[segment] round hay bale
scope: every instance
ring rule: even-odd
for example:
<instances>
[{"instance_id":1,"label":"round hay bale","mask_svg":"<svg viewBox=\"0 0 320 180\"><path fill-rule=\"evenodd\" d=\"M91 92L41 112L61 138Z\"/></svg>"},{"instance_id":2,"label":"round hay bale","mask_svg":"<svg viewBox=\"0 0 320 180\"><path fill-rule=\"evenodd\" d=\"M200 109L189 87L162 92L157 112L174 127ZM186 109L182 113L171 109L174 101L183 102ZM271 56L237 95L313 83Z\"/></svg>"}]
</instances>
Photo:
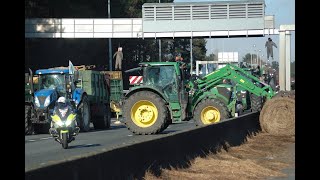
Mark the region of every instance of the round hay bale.
<instances>
[{"instance_id":1,"label":"round hay bale","mask_svg":"<svg viewBox=\"0 0 320 180\"><path fill-rule=\"evenodd\" d=\"M262 130L273 135L292 136L296 135L295 134L295 101L293 98L287 97L281 97L279 96L267 101L263 107L259 117L260 123Z\"/></svg>"},{"instance_id":2,"label":"round hay bale","mask_svg":"<svg viewBox=\"0 0 320 180\"><path fill-rule=\"evenodd\" d=\"M277 97L288 97L294 99L295 99L295 90L290 90L292 91L279 91L274 97L274 98Z\"/></svg>"}]
</instances>

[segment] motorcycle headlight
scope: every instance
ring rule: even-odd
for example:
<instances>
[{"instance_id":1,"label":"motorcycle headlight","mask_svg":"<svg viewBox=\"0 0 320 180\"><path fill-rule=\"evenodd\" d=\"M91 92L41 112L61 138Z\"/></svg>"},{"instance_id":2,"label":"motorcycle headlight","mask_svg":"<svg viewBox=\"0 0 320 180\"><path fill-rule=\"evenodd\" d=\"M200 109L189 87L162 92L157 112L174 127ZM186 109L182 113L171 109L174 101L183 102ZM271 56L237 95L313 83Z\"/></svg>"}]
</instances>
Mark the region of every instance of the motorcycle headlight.
<instances>
[{"instance_id":1,"label":"motorcycle headlight","mask_svg":"<svg viewBox=\"0 0 320 180\"><path fill-rule=\"evenodd\" d=\"M69 126L72 122L72 120L67 120L65 123L66 126Z\"/></svg>"},{"instance_id":2,"label":"motorcycle headlight","mask_svg":"<svg viewBox=\"0 0 320 180\"><path fill-rule=\"evenodd\" d=\"M61 120L58 115L53 115L55 116L51 116L53 122L59 126L63 126L64 124Z\"/></svg>"},{"instance_id":3,"label":"motorcycle headlight","mask_svg":"<svg viewBox=\"0 0 320 180\"><path fill-rule=\"evenodd\" d=\"M49 96L45 99L44 106L47 107L49 105L50 101L50 96Z\"/></svg>"},{"instance_id":4,"label":"motorcycle headlight","mask_svg":"<svg viewBox=\"0 0 320 180\"><path fill-rule=\"evenodd\" d=\"M65 124L61 121L62 120L58 121L55 123L59 126L63 126Z\"/></svg>"},{"instance_id":5,"label":"motorcycle headlight","mask_svg":"<svg viewBox=\"0 0 320 180\"><path fill-rule=\"evenodd\" d=\"M40 103L38 97L36 95L35 100L35 105L38 107L40 107Z\"/></svg>"},{"instance_id":6,"label":"motorcycle headlight","mask_svg":"<svg viewBox=\"0 0 320 180\"><path fill-rule=\"evenodd\" d=\"M76 116L75 114L70 114L68 117L66 122L65 123L66 126L68 126L75 120Z\"/></svg>"}]
</instances>

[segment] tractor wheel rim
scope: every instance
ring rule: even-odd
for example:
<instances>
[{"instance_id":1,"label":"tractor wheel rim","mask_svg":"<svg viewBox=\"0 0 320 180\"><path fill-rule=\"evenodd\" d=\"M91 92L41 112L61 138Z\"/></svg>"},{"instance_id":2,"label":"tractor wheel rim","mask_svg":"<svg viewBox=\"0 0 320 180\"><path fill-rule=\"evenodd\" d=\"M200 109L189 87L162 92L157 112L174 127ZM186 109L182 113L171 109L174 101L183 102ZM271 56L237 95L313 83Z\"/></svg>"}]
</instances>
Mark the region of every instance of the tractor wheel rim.
<instances>
[{"instance_id":1,"label":"tractor wheel rim","mask_svg":"<svg viewBox=\"0 0 320 180\"><path fill-rule=\"evenodd\" d=\"M152 102L145 100L140 100L133 105L131 109L131 118L136 125L144 128L152 126L156 121L158 116L158 111L156 107Z\"/></svg>"},{"instance_id":2,"label":"tractor wheel rim","mask_svg":"<svg viewBox=\"0 0 320 180\"><path fill-rule=\"evenodd\" d=\"M218 109L212 106L209 106L205 108L201 111L201 121L205 124L209 124L216 123L220 121L220 113Z\"/></svg>"}]
</instances>

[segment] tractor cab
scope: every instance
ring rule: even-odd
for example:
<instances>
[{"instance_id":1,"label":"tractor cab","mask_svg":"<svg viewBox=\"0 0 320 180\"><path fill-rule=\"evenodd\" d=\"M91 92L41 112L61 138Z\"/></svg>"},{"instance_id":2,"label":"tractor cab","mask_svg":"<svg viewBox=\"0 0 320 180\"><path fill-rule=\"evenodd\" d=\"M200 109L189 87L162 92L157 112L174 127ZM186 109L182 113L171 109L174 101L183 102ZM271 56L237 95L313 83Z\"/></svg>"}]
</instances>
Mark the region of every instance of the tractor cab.
<instances>
[{"instance_id":1,"label":"tractor cab","mask_svg":"<svg viewBox=\"0 0 320 180\"><path fill-rule=\"evenodd\" d=\"M139 64L140 68L134 68L126 71L126 73L136 71L142 71L143 73L143 83L133 87L133 89L137 88L141 89L142 88L151 88L164 95L169 101L173 101L178 102L179 100L178 93L181 89L181 84L184 80L184 77L179 67L179 63L175 62L156 62L158 63L150 62L144 62Z\"/></svg>"},{"instance_id":2,"label":"tractor cab","mask_svg":"<svg viewBox=\"0 0 320 180\"><path fill-rule=\"evenodd\" d=\"M56 90L58 96L66 96L67 92L68 76L68 70L37 70L36 73L37 74L39 75L39 81L37 89L38 89L38 93L40 91L46 92L44 91L52 91Z\"/></svg>"},{"instance_id":3,"label":"tractor cab","mask_svg":"<svg viewBox=\"0 0 320 180\"><path fill-rule=\"evenodd\" d=\"M178 81L177 74L173 65L168 65L162 66L164 65L159 65L157 66L146 66L143 73L144 85L148 86L152 86L158 89L159 91L164 93L168 98L173 100L177 94L178 90Z\"/></svg>"}]
</instances>

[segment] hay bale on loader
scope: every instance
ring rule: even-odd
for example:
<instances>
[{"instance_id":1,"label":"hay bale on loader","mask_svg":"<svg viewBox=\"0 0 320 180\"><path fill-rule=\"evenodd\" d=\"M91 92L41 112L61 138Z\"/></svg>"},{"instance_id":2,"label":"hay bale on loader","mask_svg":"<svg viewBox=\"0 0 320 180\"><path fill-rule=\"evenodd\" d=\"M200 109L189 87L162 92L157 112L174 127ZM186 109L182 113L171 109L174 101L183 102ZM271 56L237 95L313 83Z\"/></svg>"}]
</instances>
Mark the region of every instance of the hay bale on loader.
<instances>
[{"instance_id":1,"label":"hay bale on loader","mask_svg":"<svg viewBox=\"0 0 320 180\"><path fill-rule=\"evenodd\" d=\"M292 92L286 92L275 96L271 99L266 102L261 110L259 119L260 121L260 125L263 131L269 133L273 135L288 136L294 136L295 134L295 93L294 91Z\"/></svg>"}]
</instances>

